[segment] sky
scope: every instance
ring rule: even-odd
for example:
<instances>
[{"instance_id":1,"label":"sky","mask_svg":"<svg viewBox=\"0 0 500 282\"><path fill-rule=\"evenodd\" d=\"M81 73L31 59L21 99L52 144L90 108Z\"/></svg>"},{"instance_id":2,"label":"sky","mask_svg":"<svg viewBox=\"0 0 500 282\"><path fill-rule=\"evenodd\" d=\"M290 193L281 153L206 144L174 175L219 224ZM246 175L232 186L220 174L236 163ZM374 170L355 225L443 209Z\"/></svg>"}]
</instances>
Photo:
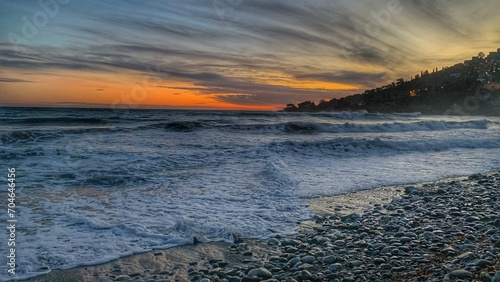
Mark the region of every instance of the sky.
<instances>
[{"instance_id":1,"label":"sky","mask_svg":"<svg viewBox=\"0 0 500 282\"><path fill-rule=\"evenodd\" d=\"M148 1L86 0L1 0L0 8L0 105L199 109L274 110L283 108L285 104L343 97L387 84L401 77L407 79L421 71L453 65L480 53L494 51L500 47L500 0L467 1L463 0L238 0L155 0Z\"/></svg>"}]
</instances>

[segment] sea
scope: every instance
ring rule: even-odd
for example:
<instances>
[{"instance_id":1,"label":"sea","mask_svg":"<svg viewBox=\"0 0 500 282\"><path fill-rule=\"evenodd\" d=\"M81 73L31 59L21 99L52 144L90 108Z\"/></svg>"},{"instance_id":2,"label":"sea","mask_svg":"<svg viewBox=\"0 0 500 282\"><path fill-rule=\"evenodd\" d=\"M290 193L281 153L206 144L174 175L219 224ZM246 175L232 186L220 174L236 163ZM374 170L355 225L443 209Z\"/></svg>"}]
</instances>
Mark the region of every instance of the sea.
<instances>
[{"instance_id":1,"label":"sea","mask_svg":"<svg viewBox=\"0 0 500 282\"><path fill-rule=\"evenodd\" d=\"M264 238L298 232L299 222L312 218L307 199L323 197L386 186L410 184L500 169L500 118L473 116L426 116L418 113L400 114L381 114L361 112L315 113L82 109L30 108L0 108L0 163L2 195L0 214L2 224L0 266L0 280L29 278L55 270L104 263L127 255L202 241L232 241L236 238ZM8 237L7 222L8 168L15 168L16 276L7 273Z\"/></svg>"}]
</instances>

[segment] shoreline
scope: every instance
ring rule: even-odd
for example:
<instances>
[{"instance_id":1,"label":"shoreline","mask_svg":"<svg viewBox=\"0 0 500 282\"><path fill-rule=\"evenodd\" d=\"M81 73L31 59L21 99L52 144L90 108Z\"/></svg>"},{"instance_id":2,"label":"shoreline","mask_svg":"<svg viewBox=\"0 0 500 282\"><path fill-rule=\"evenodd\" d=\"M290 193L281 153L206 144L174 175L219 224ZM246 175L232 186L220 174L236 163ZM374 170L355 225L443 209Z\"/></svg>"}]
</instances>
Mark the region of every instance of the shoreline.
<instances>
[{"instance_id":1,"label":"shoreline","mask_svg":"<svg viewBox=\"0 0 500 282\"><path fill-rule=\"evenodd\" d=\"M47 274L24 280L33 282L58 281L227 281L235 282L260 281L268 279L272 281L384 281L388 279L399 281L452 281L459 279L467 281L500 281L500 260L500 208L500 172L490 172L466 177L449 178L419 184L394 186L365 190L329 197L307 199L314 218L300 223L298 234L284 237L279 236L265 240L239 240L234 244L218 242L179 246L163 250L154 250L117 259L104 264L52 271Z\"/></svg>"}]
</instances>

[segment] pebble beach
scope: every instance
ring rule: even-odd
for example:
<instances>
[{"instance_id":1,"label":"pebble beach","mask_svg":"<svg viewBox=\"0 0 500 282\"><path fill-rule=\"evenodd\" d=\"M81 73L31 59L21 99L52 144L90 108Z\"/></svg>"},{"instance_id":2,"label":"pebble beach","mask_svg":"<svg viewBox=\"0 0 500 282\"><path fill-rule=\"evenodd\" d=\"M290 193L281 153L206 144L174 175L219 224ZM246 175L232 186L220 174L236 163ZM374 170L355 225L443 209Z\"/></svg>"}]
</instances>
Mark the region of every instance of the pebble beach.
<instances>
[{"instance_id":1,"label":"pebble beach","mask_svg":"<svg viewBox=\"0 0 500 282\"><path fill-rule=\"evenodd\" d=\"M101 265L54 271L44 276L34 278L28 281L197 281L201 282L218 281L238 282L279 281L485 281L500 282L500 171L409 186L390 187L363 191L327 198L311 199L310 206L314 211L314 217L309 221L302 223L298 234L287 237L278 236L265 240L249 240L237 238L233 244L223 243L201 243L164 250L157 250L124 258Z\"/></svg>"}]
</instances>

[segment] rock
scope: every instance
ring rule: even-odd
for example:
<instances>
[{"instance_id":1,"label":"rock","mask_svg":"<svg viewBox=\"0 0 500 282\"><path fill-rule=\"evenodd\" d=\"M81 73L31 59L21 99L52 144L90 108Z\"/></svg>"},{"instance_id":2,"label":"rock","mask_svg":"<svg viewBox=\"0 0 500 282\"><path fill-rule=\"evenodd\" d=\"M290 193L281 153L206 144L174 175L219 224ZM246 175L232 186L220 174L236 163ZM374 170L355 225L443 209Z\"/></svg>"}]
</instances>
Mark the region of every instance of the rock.
<instances>
[{"instance_id":1,"label":"rock","mask_svg":"<svg viewBox=\"0 0 500 282\"><path fill-rule=\"evenodd\" d=\"M291 259L288 261L288 264L292 265L292 266L296 264L301 261L298 257L295 257Z\"/></svg>"},{"instance_id":2,"label":"rock","mask_svg":"<svg viewBox=\"0 0 500 282\"><path fill-rule=\"evenodd\" d=\"M465 219L466 222L470 222L479 221L480 219L479 217L475 216L470 216Z\"/></svg>"},{"instance_id":3,"label":"rock","mask_svg":"<svg viewBox=\"0 0 500 282\"><path fill-rule=\"evenodd\" d=\"M404 266L401 266L397 267L393 267L391 270L391 271L396 273L401 272L402 272L406 271L406 267Z\"/></svg>"},{"instance_id":4,"label":"rock","mask_svg":"<svg viewBox=\"0 0 500 282\"><path fill-rule=\"evenodd\" d=\"M276 238L272 238L268 240L267 243L269 245L280 245L280 244L279 240L275 239Z\"/></svg>"},{"instance_id":5,"label":"rock","mask_svg":"<svg viewBox=\"0 0 500 282\"><path fill-rule=\"evenodd\" d=\"M333 243L334 245L345 246L346 243L345 240L342 240L338 239L340 240L335 240Z\"/></svg>"},{"instance_id":6,"label":"rock","mask_svg":"<svg viewBox=\"0 0 500 282\"><path fill-rule=\"evenodd\" d=\"M338 263L337 263L330 265L328 268L328 269L331 273L335 273L339 271L340 271L340 270L342 267L342 265Z\"/></svg>"},{"instance_id":7,"label":"rock","mask_svg":"<svg viewBox=\"0 0 500 282\"><path fill-rule=\"evenodd\" d=\"M292 239L288 240L285 240L281 242L281 245L286 246L288 245L293 246L295 247L300 245L301 243L300 241Z\"/></svg>"},{"instance_id":8,"label":"rock","mask_svg":"<svg viewBox=\"0 0 500 282\"><path fill-rule=\"evenodd\" d=\"M342 222L353 221L357 220L361 218L357 213L354 213L341 217L341 220Z\"/></svg>"},{"instance_id":9,"label":"rock","mask_svg":"<svg viewBox=\"0 0 500 282\"><path fill-rule=\"evenodd\" d=\"M130 279L131 277L127 275L121 275L117 276L114 280L115 281L125 281Z\"/></svg>"},{"instance_id":10,"label":"rock","mask_svg":"<svg viewBox=\"0 0 500 282\"><path fill-rule=\"evenodd\" d=\"M493 277L491 282L500 282L500 271L496 271L495 276Z\"/></svg>"},{"instance_id":11,"label":"rock","mask_svg":"<svg viewBox=\"0 0 500 282\"><path fill-rule=\"evenodd\" d=\"M301 271L298 277L302 279L303 280L310 280L312 277L311 273L309 271L305 270Z\"/></svg>"},{"instance_id":12,"label":"rock","mask_svg":"<svg viewBox=\"0 0 500 282\"><path fill-rule=\"evenodd\" d=\"M385 260L382 258L376 258L372 261L376 264L380 264L385 263Z\"/></svg>"},{"instance_id":13,"label":"rock","mask_svg":"<svg viewBox=\"0 0 500 282\"><path fill-rule=\"evenodd\" d=\"M438 236L441 236L445 234L446 233L442 230L436 230L432 231L432 233Z\"/></svg>"},{"instance_id":14,"label":"rock","mask_svg":"<svg viewBox=\"0 0 500 282\"><path fill-rule=\"evenodd\" d=\"M336 260L337 262L336 257L332 256L327 256L323 258L322 261L323 263L328 264L332 264L336 262Z\"/></svg>"},{"instance_id":15,"label":"rock","mask_svg":"<svg viewBox=\"0 0 500 282\"><path fill-rule=\"evenodd\" d=\"M311 244L319 245L323 245L326 244L329 240L326 238L322 236L316 236L308 242Z\"/></svg>"},{"instance_id":16,"label":"rock","mask_svg":"<svg viewBox=\"0 0 500 282\"><path fill-rule=\"evenodd\" d=\"M444 255L448 256L452 256L456 255L457 251L450 247L447 247L441 250L441 251Z\"/></svg>"},{"instance_id":17,"label":"rock","mask_svg":"<svg viewBox=\"0 0 500 282\"><path fill-rule=\"evenodd\" d=\"M413 232L407 232L403 235L406 237L415 238L417 237L417 234Z\"/></svg>"},{"instance_id":18,"label":"rock","mask_svg":"<svg viewBox=\"0 0 500 282\"><path fill-rule=\"evenodd\" d=\"M497 233L497 230L495 229L491 229L487 230L485 234L488 235L492 235Z\"/></svg>"},{"instance_id":19,"label":"rock","mask_svg":"<svg viewBox=\"0 0 500 282\"><path fill-rule=\"evenodd\" d=\"M404 236L400 238L400 242L403 243L407 243L411 241L412 239L408 237Z\"/></svg>"},{"instance_id":20,"label":"rock","mask_svg":"<svg viewBox=\"0 0 500 282\"><path fill-rule=\"evenodd\" d=\"M478 259L471 263L474 265L479 267L480 268L484 268L490 265L491 263L490 261L483 259Z\"/></svg>"},{"instance_id":21,"label":"rock","mask_svg":"<svg viewBox=\"0 0 500 282\"><path fill-rule=\"evenodd\" d=\"M209 275L211 275L219 273L222 269L223 268L218 267L216 268L210 269L208 272Z\"/></svg>"},{"instance_id":22,"label":"rock","mask_svg":"<svg viewBox=\"0 0 500 282\"><path fill-rule=\"evenodd\" d=\"M426 238L430 238L435 237L434 233L427 231L425 232L421 235L421 237Z\"/></svg>"},{"instance_id":23,"label":"rock","mask_svg":"<svg viewBox=\"0 0 500 282\"><path fill-rule=\"evenodd\" d=\"M313 264L316 260L316 258L312 256L304 256L306 257L302 257L301 261L304 263Z\"/></svg>"},{"instance_id":24,"label":"rock","mask_svg":"<svg viewBox=\"0 0 500 282\"><path fill-rule=\"evenodd\" d=\"M257 268L249 271L248 274L249 276L260 277L266 279L272 278L272 273L266 269L264 268Z\"/></svg>"},{"instance_id":25,"label":"rock","mask_svg":"<svg viewBox=\"0 0 500 282\"><path fill-rule=\"evenodd\" d=\"M408 194L412 194L416 191L416 187L412 186L409 186L405 187L405 193Z\"/></svg>"},{"instance_id":26,"label":"rock","mask_svg":"<svg viewBox=\"0 0 500 282\"><path fill-rule=\"evenodd\" d=\"M460 279L468 279L473 277L472 273L464 269L458 269L460 270L455 270L450 273L451 277L457 278Z\"/></svg>"},{"instance_id":27,"label":"rock","mask_svg":"<svg viewBox=\"0 0 500 282\"><path fill-rule=\"evenodd\" d=\"M478 180L482 178L483 177L482 174L478 173L477 174L473 174L468 177L468 180Z\"/></svg>"},{"instance_id":28,"label":"rock","mask_svg":"<svg viewBox=\"0 0 500 282\"><path fill-rule=\"evenodd\" d=\"M263 267L269 270L273 269L274 267L274 265L269 263L264 263Z\"/></svg>"},{"instance_id":29,"label":"rock","mask_svg":"<svg viewBox=\"0 0 500 282\"><path fill-rule=\"evenodd\" d=\"M129 275L131 278L139 276L143 274L142 272L137 272L133 273L129 274Z\"/></svg>"},{"instance_id":30,"label":"rock","mask_svg":"<svg viewBox=\"0 0 500 282\"><path fill-rule=\"evenodd\" d=\"M471 252L466 252L456 257L459 259L468 259L474 256L475 255Z\"/></svg>"},{"instance_id":31,"label":"rock","mask_svg":"<svg viewBox=\"0 0 500 282\"><path fill-rule=\"evenodd\" d=\"M362 265L363 264L362 261L358 260L351 260L353 261L348 261L347 264L348 266L353 267L357 267Z\"/></svg>"},{"instance_id":32,"label":"rock","mask_svg":"<svg viewBox=\"0 0 500 282\"><path fill-rule=\"evenodd\" d=\"M430 211L424 208L420 207L416 209L415 212L420 213L430 213Z\"/></svg>"},{"instance_id":33,"label":"rock","mask_svg":"<svg viewBox=\"0 0 500 282\"><path fill-rule=\"evenodd\" d=\"M239 281L242 282L260 282L261 280L260 278L254 277L244 276L246 277L244 277Z\"/></svg>"}]
</instances>

